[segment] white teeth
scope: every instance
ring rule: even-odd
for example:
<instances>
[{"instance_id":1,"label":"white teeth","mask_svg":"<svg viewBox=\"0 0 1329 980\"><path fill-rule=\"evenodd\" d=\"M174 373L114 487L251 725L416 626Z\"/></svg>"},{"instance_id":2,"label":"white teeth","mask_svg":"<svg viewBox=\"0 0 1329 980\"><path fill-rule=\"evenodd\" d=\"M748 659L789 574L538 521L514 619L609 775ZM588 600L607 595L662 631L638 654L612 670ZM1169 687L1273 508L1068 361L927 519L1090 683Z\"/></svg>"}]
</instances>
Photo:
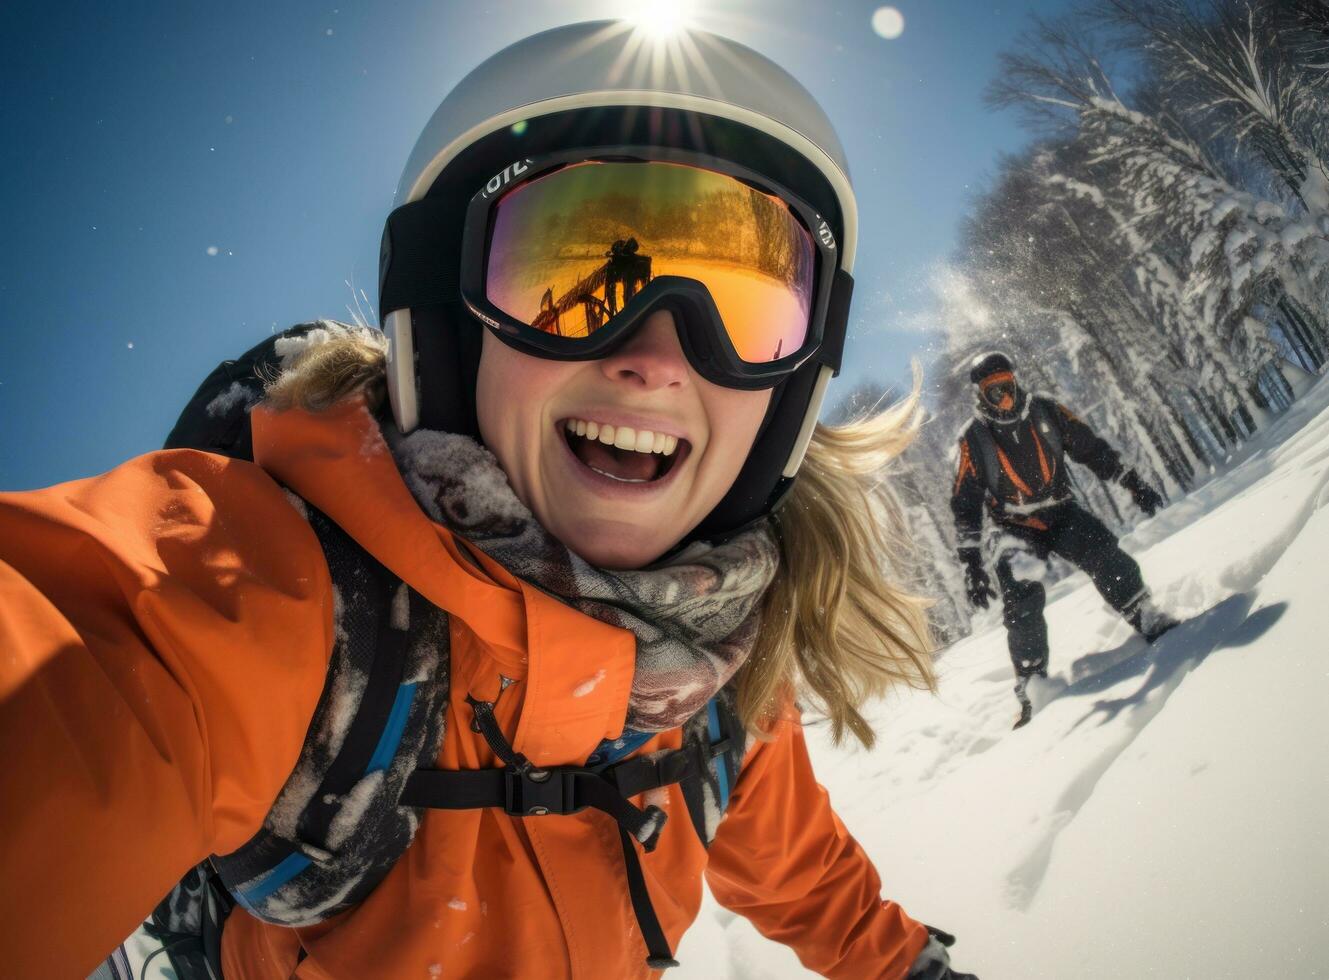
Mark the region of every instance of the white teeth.
<instances>
[{"instance_id":1,"label":"white teeth","mask_svg":"<svg viewBox=\"0 0 1329 980\"><path fill-rule=\"evenodd\" d=\"M648 430L637 430L628 426L616 426L583 419L567 419L566 426L568 431L591 440L621 449L644 453L671 455L676 451L679 441L678 437Z\"/></svg>"}]
</instances>

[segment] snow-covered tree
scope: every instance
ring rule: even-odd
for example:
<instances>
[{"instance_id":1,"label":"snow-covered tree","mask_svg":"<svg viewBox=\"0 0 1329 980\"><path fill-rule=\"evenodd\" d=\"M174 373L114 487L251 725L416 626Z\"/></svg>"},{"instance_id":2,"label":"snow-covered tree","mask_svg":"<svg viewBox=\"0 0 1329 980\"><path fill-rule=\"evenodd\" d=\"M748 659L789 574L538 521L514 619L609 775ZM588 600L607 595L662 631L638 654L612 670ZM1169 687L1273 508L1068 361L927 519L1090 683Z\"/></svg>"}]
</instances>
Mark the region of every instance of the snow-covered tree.
<instances>
[{"instance_id":1,"label":"snow-covered tree","mask_svg":"<svg viewBox=\"0 0 1329 980\"><path fill-rule=\"evenodd\" d=\"M1211 140L1230 140L1259 152L1321 230L1329 233L1329 170L1321 153L1329 124L1324 108L1329 89L1329 73L1316 53L1323 43L1324 5L1273 0L1102 0L1097 9L1106 21L1124 31L1127 41L1148 57L1158 73L1161 87L1177 100L1185 99L1192 117L1199 120Z\"/></svg>"},{"instance_id":2,"label":"snow-covered tree","mask_svg":"<svg viewBox=\"0 0 1329 980\"><path fill-rule=\"evenodd\" d=\"M1210 103L1197 108L1180 105L1181 93L1207 97L1204 85L1159 68L1137 85L1132 106L1119 94L1093 34L1042 21L1022 50L1003 57L1003 72L991 90L995 103L1021 106L1066 143L1081 148L1080 166L1047 172L1047 183L1105 210L1112 218L1111 235L1131 249L1139 289L1157 326L1192 375L1188 386L1216 404L1222 440L1233 438L1226 420L1235 415L1248 431L1253 425L1252 408L1261 408L1256 377L1277 351L1266 322L1251 314L1256 307L1280 310L1279 327L1295 323L1312 355L1322 352L1324 333L1315 314L1329 274L1329 252L1318 218L1307 206L1294 213L1280 201L1268 199L1234 185L1217 152L1244 144L1235 132L1222 139L1209 128L1198 134L1194 120L1216 111ZM1134 35L1149 66L1159 61L1157 35L1138 29ZM1135 9L1121 0L1104 0L1098 6L1120 19ZM1248 53L1274 42L1220 34ZM1320 86L1301 93L1298 107L1322 97ZM1312 181L1302 180L1301 189L1316 199ZM1306 115L1300 107L1283 115L1300 119ZM1272 32L1272 17L1258 22ZM1176 13L1177 4L1161 5Z\"/></svg>"},{"instance_id":3,"label":"snow-covered tree","mask_svg":"<svg viewBox=\"0 0 1329 980\"><path fill-rule=\"evenodd\" d=\"M1324 0L1091 0L1072 18L1057 22L1037 20L1017 49L1003 55L990 100L1023 111L1039 139L1025 151L1003 159L962 225L958 253L933 282L940 336L927 369L929 422L890 478L920 544L934 553L935 570L920 569L918 582L939 599L935 619L946 632L967 630L969 611L954 558L954 528L949 506L957 437L972 415L974 394L966 376L968 360L981 350L999 348L1016 357L1022 384L1068 403L1170 497L1185 493L1221 468L1237 445L1298 396L1306 378L1329 362L1329 180L1324 167L1329 115L1329 3ZM1136 514L1119 489L1083 473L1076 490L1102 518L1121 531Z\"/></svg>"}]
</instances>

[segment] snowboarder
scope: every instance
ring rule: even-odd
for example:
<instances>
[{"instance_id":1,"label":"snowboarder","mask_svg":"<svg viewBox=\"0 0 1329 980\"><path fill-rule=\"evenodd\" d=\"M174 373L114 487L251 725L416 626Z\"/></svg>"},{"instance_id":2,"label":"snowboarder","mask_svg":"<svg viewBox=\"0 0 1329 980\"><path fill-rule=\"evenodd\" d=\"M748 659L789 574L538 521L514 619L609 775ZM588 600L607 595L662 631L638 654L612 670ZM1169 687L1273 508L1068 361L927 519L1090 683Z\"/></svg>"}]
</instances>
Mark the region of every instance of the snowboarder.
<instances>
[{"instance_id":1,"label":"snowboarder","mask_svg":"<svg viewBox=\"0 0 1329 980\"><path fill-rule=\"evenodd\" d=\"M1145 514L1151 517L1163 504L1160 494L1121 462L1119 455L1067 408L1048 398L1029 394L1019 385L1013 360L1001 352L986 352L971 360L969 378L976 390L974 417L960 437L958 469L951 500L968 598L976 607L985 609L995 596L980 548L985 503L1000 533L992 549L1021 710L1015 728L1028 722L1033 711L1026 689L1031 676L1046 676L1048 660L1047 626L1044 618L1045 588L1039 580L1050 554L1059 554L1087 573L1103 598L1151 643L1177 623L1154 606L1136 561L1121 549L1115 536L1099 519L1075 502L1065 457L1088 467L1099 479L1119 482Z\"/></svg>"},{"instance_id":2,"label":"snowboarder","mask_svg":"<svg viewBox=\"0 0 1329 980\"><path fill-rule=\"evenodd\" d=\"M593 22L521 40L476 68L442 103L412 151L383 240L379 333L324 322L294 329L215 371L182 417L167 445L97 478L0 498L0 799L0 937L8 977L84 976L147 916L180 977L657 977L700 907L704 874L714 895L825 976L953 980L942 934L880 897L880 877L814 780L795 704L818 703L835 732L873 741L861 704L899 683L934 686L922 604L880 578L869 466L841 446L894 445L902 413L861 421L836 441L813 432L823 391L842 359L857 217L840 141L810 95L772 61L717 35L693 36L686 50L713 53L704 72L663 59L655 72L624 71L640 42L626 26ZM597 226L620 221L623 197L667 195L681 213L720 193L737 197L757 230L809 259L771 308L717 305L731 262L708 279L661 280L649 299L584 336L553 336L532 326L549 269L588 239L545 218L575 212Z\"/></svg>"},{"instance_id":3,"label":"snowboarder","mask_svg":"<svg viewBox=\"0 0 1329 980\"><path fill-rule=\"evenodd\" d=\"M616 240L606 254L608 261L605 268L605 289L607 310L611 316L619 311L618 284L622 284L623 306L630 301L644 282L649 280L650 258L638 254L640 246L635 238Z\"/></svg>"}]
</instances>

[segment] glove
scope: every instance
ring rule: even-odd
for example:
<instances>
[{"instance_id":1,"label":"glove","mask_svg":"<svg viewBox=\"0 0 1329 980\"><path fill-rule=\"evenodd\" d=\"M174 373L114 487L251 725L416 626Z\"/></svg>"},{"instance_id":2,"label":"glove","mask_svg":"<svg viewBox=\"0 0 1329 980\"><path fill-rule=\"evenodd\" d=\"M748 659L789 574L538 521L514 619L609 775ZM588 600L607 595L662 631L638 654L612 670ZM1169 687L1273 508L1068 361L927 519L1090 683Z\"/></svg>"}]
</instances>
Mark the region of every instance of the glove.
<instances>
[{"instance_id":1,"label":"glove","mask_svg":"<svg viewBox=\"0 0 1329 980\"><path fill-rule=\"evenodd\" d=\"M966 973L957 973L950 968L948 947L954 944L955 936L928 925L929 942L920 953L907 976L907 980L979 980L975 975Z\"/></svg>"},{"instance_id":2,"label":"glove","mask_svg":"<svg viewBox=\"0 0 1329 980\"><path fill-rule=\"evenodd\" d=\"M1119 482L1131 495L1136 506L1147 516L1152 516L1162 507L1164 502L1160 494L1153 488L1142 480L1134 470L1127 470L1121 477Z\"/></svg>"},{"instance_id":3,"label":"glove","mask_svg":"<svg viewBox=\"0 0 1329 980\"><path fill-rule=\"evenodd\" d=\"M996 598L996 593L984 568L978 547L963 547L958 552L961 562L965 564L965 588L969 600L976 608L987 609L990 599Z\"/></svg>"}]
</instances>

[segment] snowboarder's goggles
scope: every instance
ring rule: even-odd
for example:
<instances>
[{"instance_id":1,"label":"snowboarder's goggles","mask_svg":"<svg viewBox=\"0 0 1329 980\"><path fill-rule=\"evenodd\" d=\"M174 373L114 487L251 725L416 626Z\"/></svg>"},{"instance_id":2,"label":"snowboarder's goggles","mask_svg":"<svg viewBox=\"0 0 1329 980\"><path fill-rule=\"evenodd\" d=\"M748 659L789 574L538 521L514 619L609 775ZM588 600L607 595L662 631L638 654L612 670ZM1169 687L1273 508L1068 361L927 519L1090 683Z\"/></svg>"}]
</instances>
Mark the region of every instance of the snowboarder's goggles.
<instances>
[{"instance_id":1,"label":"snowboarder's goggles","mask_svg":"<svg viewBox=\"0 0 1329 980\"><path fill-rule=\"evenodd\" d=\"M801 366L821 346L832 283L836 281L836 242L828 224L809 206L777 186L727 162L680 151L618 147L609 152L562 154L516 162L488 181L468 205L461 255L461 294L468 308L508 344L527 353L552 359L583 360L606 356L629 337L638 323L658 308L672 311L688 361L707 380L729 387L754 389L773 386Z\"/></svg>"},{"instance_id":2,"label":"snowboarder's goggles","mask_svg":"<svg viewBox=\"0 0 1329 980\"><path fill-rule=\"evenodd\" d=\"M1013 375L1009 372L1003 372L989 376L980 382L980 391L987 402L995 406L1000 405L1006 398L1015 398L1016 383Z\"/></svg>"}]
</instances>

